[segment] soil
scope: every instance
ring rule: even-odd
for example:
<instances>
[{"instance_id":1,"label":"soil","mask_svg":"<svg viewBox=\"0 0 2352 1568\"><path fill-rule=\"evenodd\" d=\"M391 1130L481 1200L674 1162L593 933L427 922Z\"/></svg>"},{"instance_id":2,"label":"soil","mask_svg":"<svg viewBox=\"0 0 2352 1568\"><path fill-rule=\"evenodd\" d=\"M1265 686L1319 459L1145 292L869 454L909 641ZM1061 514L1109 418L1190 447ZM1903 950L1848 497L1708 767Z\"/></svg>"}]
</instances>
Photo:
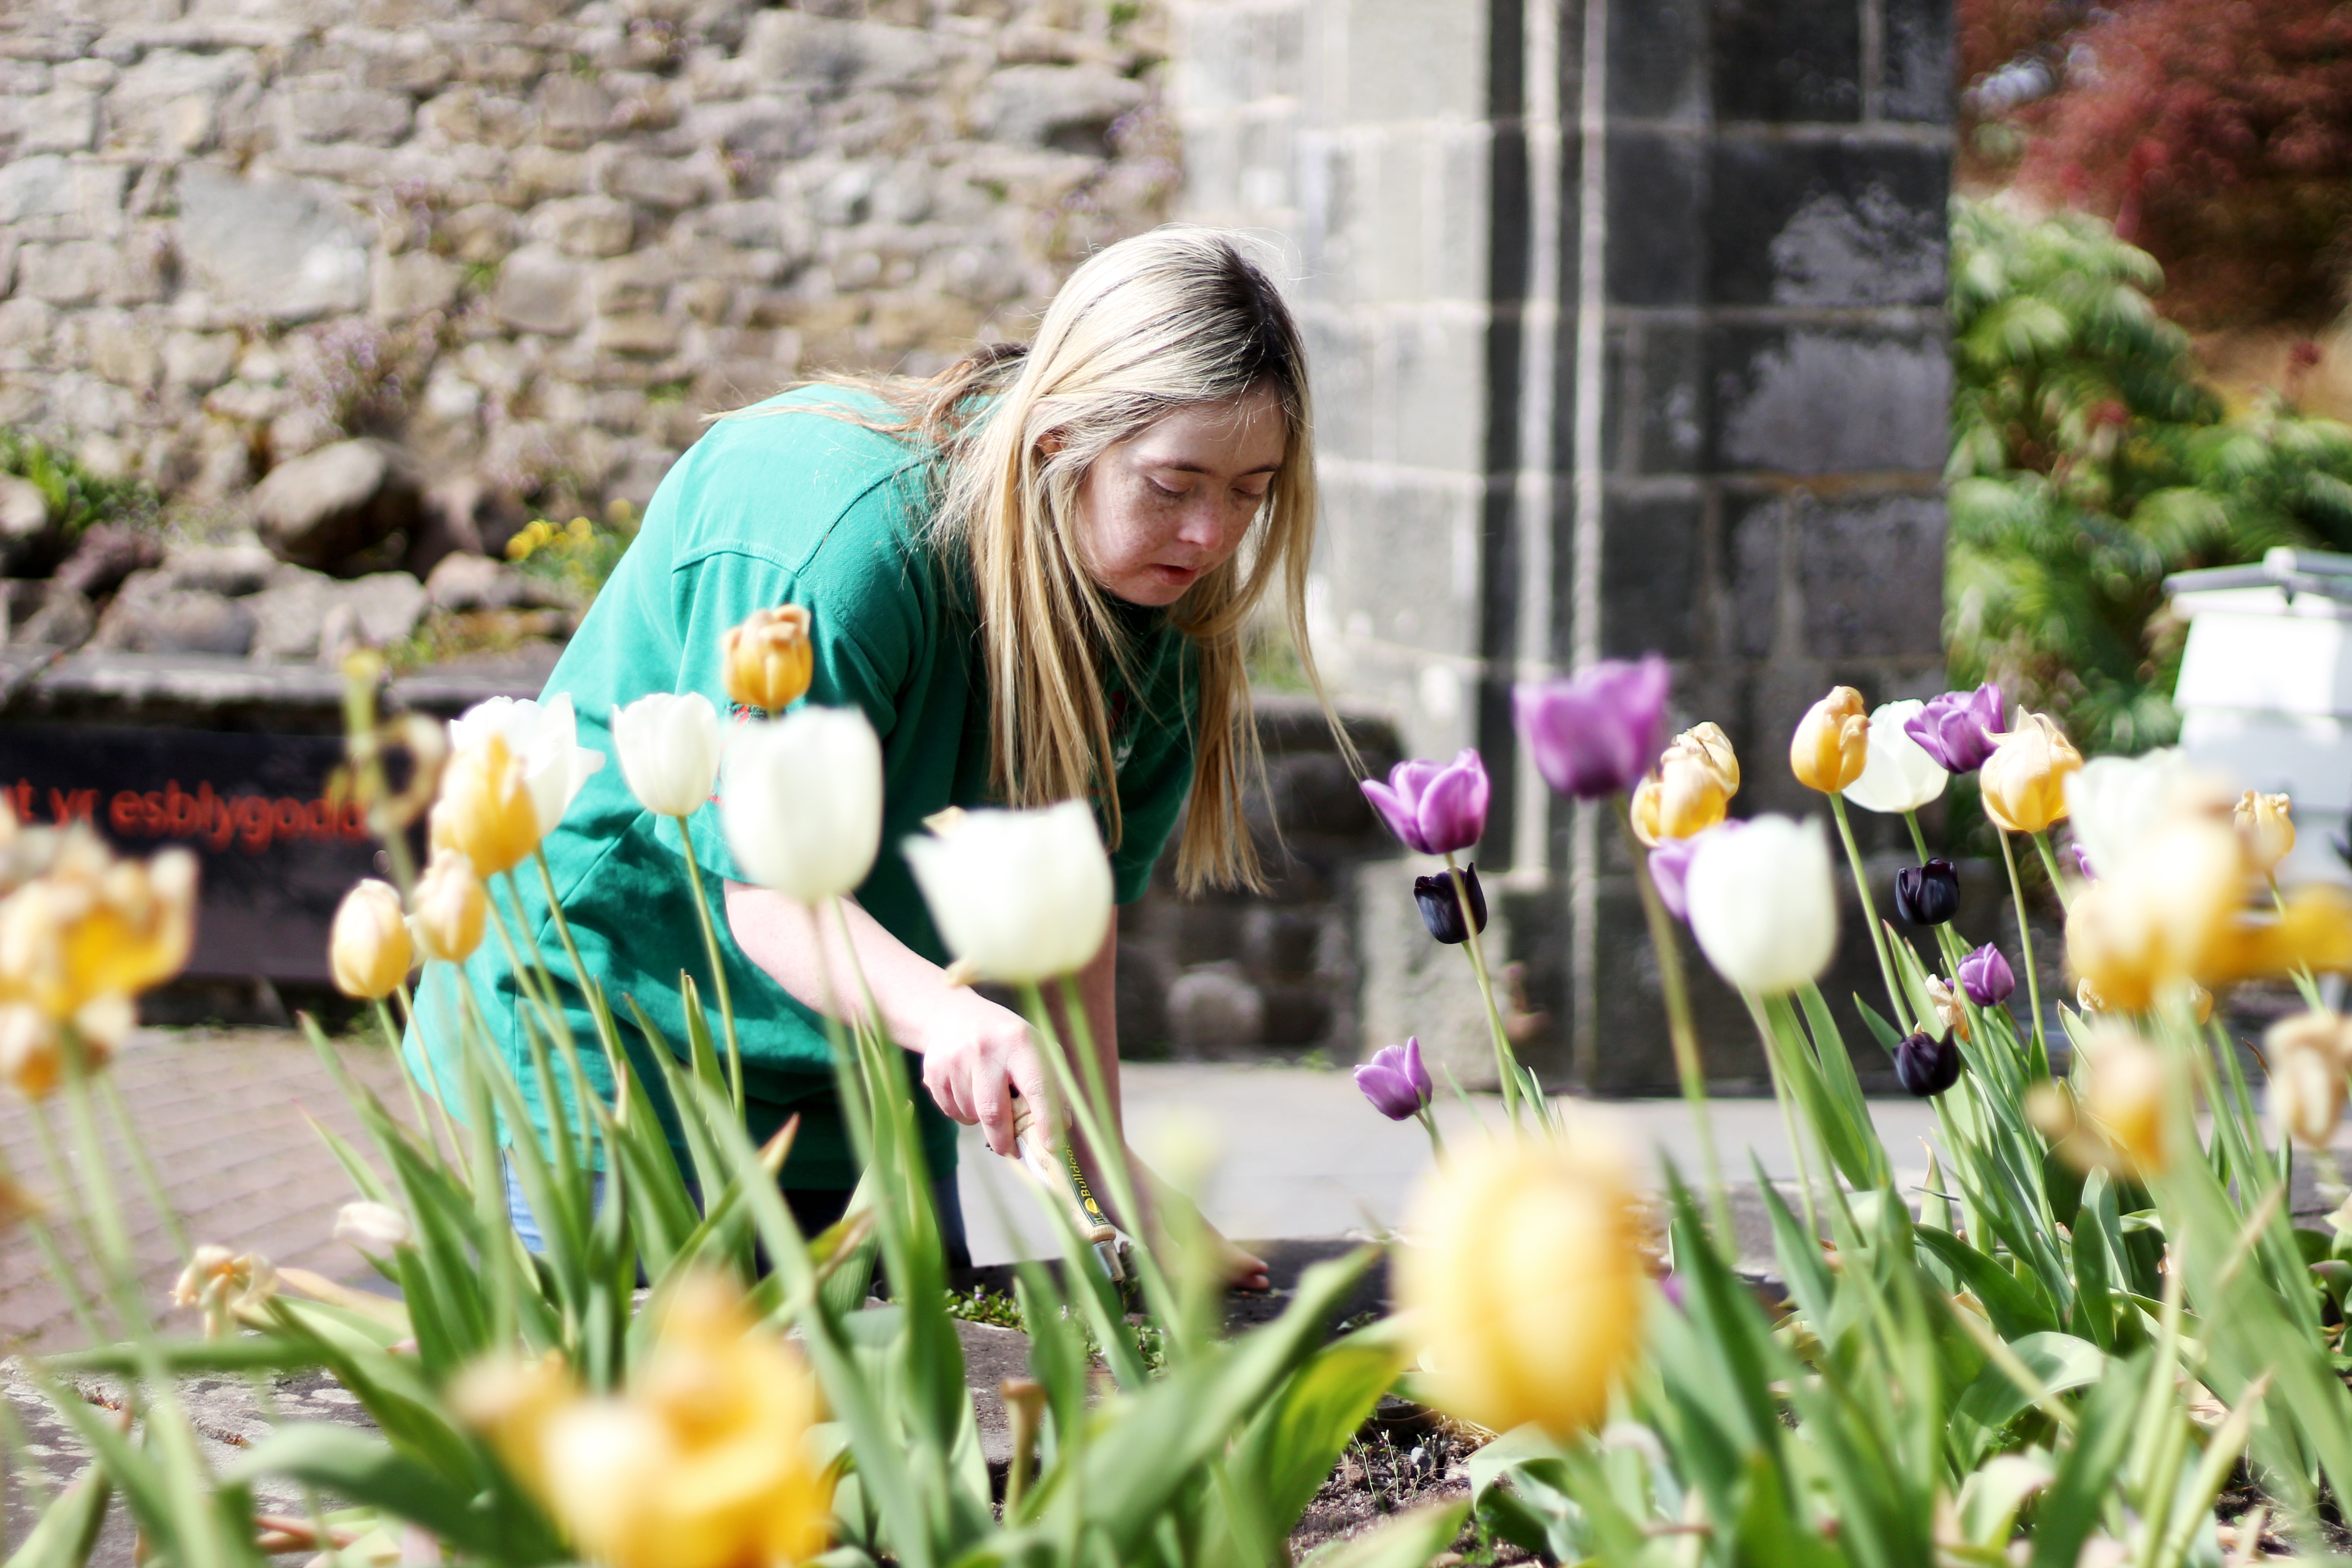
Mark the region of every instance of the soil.
<instances>
[{"instance_id":1,"label":"soil","mask_svg":"<svg viewBox=\"0 0 2352 1568\"><path fill-rule=\"evenodd\" d=\"M1350 1539L1376 1528L1391 1516L1416 1507L1460 1501L1470 1496L1466 1460L1487 1438L1486 1434L1451 1424L1420 1407L1389 1397L1350 1444L1292 1532L1288 1543L1294 1563L1325 1543ZM1466 1525L1452 1546L1455 1563L1506 1564L1536 1561L1515 1544L1488 1538L1474 1523Z\"/></svg>"}]
</instances>

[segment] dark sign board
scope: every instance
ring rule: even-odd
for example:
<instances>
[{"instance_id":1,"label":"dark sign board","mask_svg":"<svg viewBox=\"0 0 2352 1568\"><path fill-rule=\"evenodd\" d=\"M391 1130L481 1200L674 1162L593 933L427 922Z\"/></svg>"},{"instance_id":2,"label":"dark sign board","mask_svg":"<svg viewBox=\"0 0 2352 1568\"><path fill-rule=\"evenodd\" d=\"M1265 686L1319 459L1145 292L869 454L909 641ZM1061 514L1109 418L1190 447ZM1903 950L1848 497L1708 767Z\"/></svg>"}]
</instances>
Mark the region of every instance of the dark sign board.
<instances>
[{"instance_id":1,"label":"dark sign board","mask_svg":"<svg viewBox=\"0 0 2352 1568\"><path fill-rule=\"evenodd\" d=\"M143 857L173 843L192 849L201 861L199 916L189 974L312 982L328 979L327 941L333 910L353 881L374 873L376 847L356 806L329 803L323 786L343 752L341 738L68 725L0 725L0 785L20 822L37 826L86 820L121 853Z\"/></svg>"}]
</instances>

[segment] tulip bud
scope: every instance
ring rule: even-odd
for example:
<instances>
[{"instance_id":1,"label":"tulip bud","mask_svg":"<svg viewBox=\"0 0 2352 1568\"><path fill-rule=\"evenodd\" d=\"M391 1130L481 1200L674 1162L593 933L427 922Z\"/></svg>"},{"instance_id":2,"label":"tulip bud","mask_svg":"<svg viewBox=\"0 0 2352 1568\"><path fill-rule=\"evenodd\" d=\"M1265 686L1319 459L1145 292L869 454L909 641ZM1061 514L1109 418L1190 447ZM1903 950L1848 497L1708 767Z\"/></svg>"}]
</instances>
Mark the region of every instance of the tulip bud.
<instances>
[{"instance_id":1,"label":"tulip bud","mask_svg":"<svg viewBox=\"0 0 2352 1568\"><path fill-rule=\"evenodd\" d=\"M1933 926L1947 923L1956 916L1960 903L1960 889L1956 869L1949 860L1933 858L1920 867L1901 868L1896 874L1895 901L1898 917L1914 925Z\"/></svg>"},{"instance_id":2,"label":"tulip bud","mask_svg":"<svg viewBox=\"0 0 2352 1568\"><path fill-rule=\"evenodd\" d=\"M1728 802L1740 785L1740 771L1736 754L1720 727L1709 721L1680 733L1662 756L1657 769L1636 788L1630 807L1634 834L1650 847L1669 840L1690 837L1726 820Z\"/></svg>"},{"instance_id":3,"label":"tulip bud","mask_svg":"<svg viewBox=\"0 0 2352 1568\"><path fill-rule=\"evenodd\" d=\"M758 611L723 636L721 647L722 684L731 701L777 717L807 690L813 678L814 659L810 612L800 605L787 605Z\"/></svg>"},{"instance_id":4,"label":"tulip bud","mask_svg":"<svg viewBox=\"0 0 2352 1568\"><path fill-rule=\"evenodd\" d=\"M2044 830L2068 814L2063 781L2083 767L2083 758L2053 721L2043 714L2024 713L2015 730L1996 737L1999 746L1979 770L1981 797L1986 812L1998 826L2011 832L2033 833Z\"/></svg>"},{"instance_id":5,"label":"tulip bud","mask_svg":"<svg viewBox=\"0 0 2352 1568\"><path fill-rule=\"evenodd\" d=\"M1855 689L1840 686L1811 708L1797 727L1790 744L1790 765L1800 783L1824 794L1839 794L1860 779L1867 763L1869 717L1861 694Z\"/></svg>"},{"instance_id":6,"label":"tulip bud","mask_svg":"<svg viewBox=\"0 0 2352 1568\"><path fill-rule=\"evenodd\" d=\"M1092 811L1082 802L1071 801L1040 810L971 810L950 837L917 837L903 847L943 941L958 958L971 961L979 978L1016 985L1078 972L1098 953L1111 923L1114 890L1110 868Z\"/></svg>"},{"instance_id":7,"label":"tulip bud","mask_svg":"<svg viewBox=\"0 0 2352 1568\"><path fill-rule=\"evenodd\" d=\"M2004 957L1994 945L1987 943L1965 955L1958 966L1957 978L1969 998L1979 1007L1991 1007L2004 1002L2015 990L2015 977Z\"/></svg>"},{"instance_id":8,"label":"tulip bud","mask_svg":"<svg viewBox=\"0 0 2352 1568\"><path fill-rule=\"evenodd\" d=\"M1897 1079L1906 1091L1917 1098L1930 1098L1951 1089L1958 1081L1962 1063L1958 1047L1951 1037L1940 1039L1923 1031L1916 1032L1898 1044L1893 1062Z\"/></svg>"},{"instance_id":9,"label":"tulip bud","mask_svg":"<svg viewBox=\"0 0 2352 1568\"><path fill-rule=\"evenodd\" d=\"M1361 780L1360 788L1394 834L1409 847L1422 854L1443 855L1469 847L1483 835L1490 795L1490 782L1478 752L1465 748L1448 764L1415 760L1397 763L1386 782Z\"/></svg>"},{"instance_id":10,"label":"tulip bud","mask_svg":"<svg viewBox=\"0 0 2352 1568\"><path fill-rule=\"evenodd\" d=\"M487 896L469 859L457 849L445 846L436 849L412 893L411 932L427 957L450 962L464 962L482 941L488 914Z\"/></svg>"},{"instance_id":11,"label":"tulip bud","mask_svg":"<svg viewBox=\"0 0 2352 1568\"><path fill-rule=\"evenodd\" d=\"M445 770L441 795L430 813L430 840L435 846L452 847L463 853L478 877L487 878L509 869L530 856L541 837L541 826L521 763L511 752L503 735L493 731L477 744L458 749Z\"/></svg>"},{"instance_id":12,"label":"tulip bud","mask_svg":"<svg viewBox=\"0 0 2352 1568\"><path fill-rule=\"evenodd\" d=\"M1653 654L1637 663L1605 659L1570 679L1518 685L1514 691L1514 715L1537 768L1554 791L1575 798L1598 799L1626 792L1639 780L1659 750L1669 678L1666 660Z\"/></svg>"},{"instance_id":13,"label":"tulip bud","mask_svg":"<svg viewBox=\"0 0 2352 1568\"><path fill-rule=\"evenodd\" d=\"M1565 1140L1501 1140L1462 1150L1429 1181L1414 1202L1395 1261L1398 1300L1422 1338L1427 1383L1439 1407L1498 1432L1533 1421L1559 1438L1593 1426L1605 1415L1612 1389L1639 1351L1646 1271L1640 1254L1640 1201L1628 1164L1605 1141L1587 1136Z\"/></svg>"},{"instance_id":14,"label":"tulip bud","mask_svg":"<svg viewBox=\"0 0 2352 1568\"><path fill-rule=\"evenodd\" d=\"M345 1204L339 1212L332 1232L334 1240L347 1243L365 1253L383 1255L412 1242L414 1232L405 1213L387 1204L365 1200Z\"/></svg>"},{"instance_id":15,"label":"tulip bud","mask_svg":"<svg viewBox=\"0 0 2352 1568\"><path fill-rule=\"evenodd\" d=\"M1940 977L1931 975L1926 978L1925 990L1939 1021L1951 1035L1962 1040L1970 1038L1968 1014L1958 994Z\"/></svg>"},{"instance_id":16,"label":"tulip bud","mask_svg":"<svg viewBox=\"0 0 2352 1568\"><path fill-rule=\"evenodd\" d=\"M2294 849L2296 831L2292 819L2290 797L2284 794L2261 795L2248 790L2233 811L2235 826L2247 847L2248 856L2255 873L2269 874Z\"/></svg>"},{"instance_id":17,"label":"tulip bud","mask_svg":"<svg viewBox=\"0 0 2352 1568\"><path fill-rule=\"evenodd\" d=\"M1846 800L1865 809L1890 815L1916 810L1942 795L1950 776L1905 728L1923 709L1924 704L1915 700L1885 704L1873 711L1868 721L1866 758L1863 772L1843 792Z\"/></svg>"},{"instance_id":18,"label":"tulip bud","mask_svg":"<svg viewBox=\"0 0 2352 1568\"><path fill-rule=\"evenodd\" d=\"M545 702L499 697L476 704L448 726L448 743L459 752L481 746L493 734L500 736L519 769L533 806L532 847L560 824L588 778L602 769L606 760L603 752L577 744L577 725L571 696L562 693ZM477 871L486 877L503 868L486 867L477 857Z\"/></svg>"},{"instance_id":19,"label":"tulip bud","mask_svg":"<svg viewBox=\"0 0 2352 1568\"><path fill-rule=\"evenodd\" d=\"M396 889L387 883L372 878L356 884L339 905L331 928L330 959L332 981L344 994L363 999L380 999L391 994L404 979L415 962L415 949Z\"/></svg>"},{"instance_id":20,"label":"tulip bud","mask_svg":"<svg viewBox=\"0 0 2352 1568\"><path fill-rule=\"evenodd\" d=\"M1433 1084L1423 1063L1417 1037L1411 1037L1402 1046L1382 1047L1369 1062L1356 1068L1353 1077L1358 1088L1381 1114L1394 1121L1405 1121L1419 1115L1433 1096Z\"/></svg>"},{"instance_id":21,"label":"tulip bud","mask_svg":"<svg viewBox=\"0 0 2352 1568\"><path fill-rule=\"evenodd\" d=\"M1736 833L1708 835L1693 859L1685 882L1690 924L1701 949L1728 983L1753 994L1775 994L1791 991L1820 975L1833 955L1837 932L1837 900L1828 849L1817 820L1801 823L1769 815L1749 820Z\"/></svg>"},{"instance_id":22,"label":"tulip bud","mask_svg":"<svg viewBox=\"0 0 2352 1568\"><path fill-rule=\"evenodd\" d=\"M2265 1030L2264 1056L2274 1061L2284 1053L2294 1050L2315 1052L2327 1058L2340 1068L2352 1069L2352 1025L2340 1014L2324 1010L2308 1010L2279 1020Z\"/></svg>"},{"instance_id":23,"label":"tulip bud","mask_svg":"<svg viewBox=\"0 0 2352 1568\"><path fill-rule=\"evenodd\" d=\"M2100 1128L2110 1142L2139 1170L2153 1173L2163 1170L2168 1154L2166 1100L2169 1088L2163 1058L2126 1026L2103 1023L2084 1042L2088 1078L2083 1109Z\"/></svg>"},{"instance_id":24,"label":"tulip bud","mask_svg":"<svg viewBox=\"0 0 2352 1568\"><path fill-rule=\"evenodd\" d=\"M1425 926L1437 942L1453 946L1467 942L1471 927L1464 920L1461 901L1449 873L1442 873L1416 878L1412 890ZM1462 867L1463 881L1477 931L1484 932L1488 920L1487 906L1473 864Z\"/></svg>"},{"instance_id":25,"label":"tulip bud","mask_svg":"<svg viewBox=\"0 0 2352 1568\"><path fill-rule=\"evenodd\" d=\"M1998 686L1989 681L1971 692L1948 692L1927 701L1919 710L1905 721L1905 730L1932 759L1948 773L1970 772L1979 768L1994 751L1999 734L2003 729L2004 700Z\"/></svg>"},{"instance_id":26,"label":"tulip bud","mask_svg":"<svg viewBox=\"0 0 2352 1568\"><path fill-rule=\"evenodd\" d=\"M692 816L709 799L717 776L726 735L715 708L707 697L698 693L655 693L613 710L612 733L625 783L642 805L658 815L682 818Z\"/></svg>"},{"instance_id":27,"label":"tulip bud","mask_svg":"<svg viewBox=\"0 0 2352 1568\"><path fill-rule=\"evenodd\" d=\"M870 872L878 849L883 804L882 756L879 742L862 710L807 706L782 719L742 726L730 746L719 810L728 845L748 879L808 906L856 890Z\"/></svg>"},{"instance_id":28,"label":"tulip bud","mask_svg":"<svg viewBox=\"0 0 2352 1568\"><path fill-rule=\"evenodd\" d=\"M2283 1142L2290 1138L2312 1148L2326 1148L2342 1116L2346 1095L2345 1069L2333 1048L2278 1048L2273 1045L2274 1028L2264 1043L2273 1046L2270 1053L2269 1110L2276 1133Z\"/></svg>"}]
</instances>

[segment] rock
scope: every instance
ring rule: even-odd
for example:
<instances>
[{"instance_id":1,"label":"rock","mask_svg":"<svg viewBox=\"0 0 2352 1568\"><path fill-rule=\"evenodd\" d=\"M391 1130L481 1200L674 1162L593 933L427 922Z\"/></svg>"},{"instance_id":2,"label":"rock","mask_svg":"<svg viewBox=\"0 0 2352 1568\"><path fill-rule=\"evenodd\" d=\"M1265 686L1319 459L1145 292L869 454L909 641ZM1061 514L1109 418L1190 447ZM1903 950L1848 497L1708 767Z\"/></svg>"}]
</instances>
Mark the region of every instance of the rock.
<instances>
[{"instance_id":1,"label":"rock","mask_svg":"<svg viewBox=\"0 0 2352 1568\"><path fill-rule=\"evenodd\" d=\"M1260 992L1228 963L1219 963L1194 968L1179 978L1169 989L1166 1005L1170 1029L1177 1047L1185 1054L1213 1057L1258 1046L1265 1024L1265 1000Z\"/></svg>"},{"instance_id":2,"label":"rock","mask_svg":"<svg viewBox=\"0 0 2352 1568\"><path fill-rule=\"evenodd\" d=\"M268 585L275 574L286 569L268 551L257 544L189 547L169 552L158 574L171 588L208 592L234 598L257 593Z\"/></svg>"},{"instance_id":3,"label":"rock","mask_svg":"<svg viewBox=\"0 0 2352 1568\"><path fill-rule=\"evenodd\" d=\"M550 585L530 577L514 565L478 554L458 552L444 557L425 581L425 589L431 609L451 613L535 607L567 608L563 596Z\"/></svg>"},{"instance_id":4,"label":"rock","mask_svg":"<svg viewBox=\"0 0 2352 1568\"><path fill-rule=\"evenodd\" d=\"M9 632L20 626L38 611L51 586L47 579L16 578L0 578L0 613L5 613L5 627ZM0 641L5 640L5 632L0 632Z\"/></svg>"},{"instance_id":5,"label":"rock","mask_svg":"<svg viewBox=\"0 0 2352 1568\"><path fill-rule=\"evenodd\" d=\"M96 612L88 595L57 579L52 579L38 609L20 626L14 628L9 641L22 645L37 645L68 649L79 647L89 638L96 626Z\"/></svg>"},{"instance_id":6,"label":"rock","mask_svg":"<svg viewBox=\"0 0 2352 1568\"><path fill-rule=\"evenodd\" d=\"M154 538L120 524L101 523L88 528L70 554L54 574L57 584L71 592L93 598L110 594L135 572L156 565L162 559L162 547Z\"/></svg>"},{"instance_id":7,"label":"rock","mask_svg":"<svg viewBox=\"0 0 2352 1568\"><path fill-rule=\"evenodd\" d=\"M178 166L179 250L221 301L244 306L280 322L297 321L363 308L369 300L369 247L358 224L337 205L299 184L247 180L208 164L192 162Z\"/></svg>"},{"instance_id":8,"label":"rock","mask_svg":"<svg viewBox=\"0 0 2352 1568\"><path fill-rule=\"evenodd\" d=\"M130 578L100 620L92 642L99 648L129 652L204 654L244 657L255 640L256 617L245 603L211 591L170 587L163 572L150 570Z\"/></svg>"},{"instance_id":9,"label":"rock","mask_svg":"<svg viewBox=\"0 0 2352 1568\"><path fill-rule=\"evenodd\" d=\"M0 573L17 573L34 569L37 557L53 546L47 496L37 484L15 475L0 474Z\"/></svg>"},{"instance_id":10,"label":"rock","mask_svg":"<svg viewBox=\"0 0 2352 1568\"><path fill-rule=\"evenodd\" d=\"M422 492L418 478L400 450L376 439L362 438L336 443L274 468L254 490L253 499L261 540L281 559L302 566L329 569L415 525Z\"/></svg>"},{"instance_id":11,"label":"rock","mask_svg":"<svg viewBox=\"0 0 2352 1568\"><path fill-rule=\"evenodd\" d=\"M520 331L562 336L576 332L584 322L586 311L586 274L583 267L549 246L536 243L513 252L501 266L491 310L499 321Z\"/></svg>"},{"instance_id":12,"label":"rock","mask_svg":"<svg viewBox=\"0 0 2352 1568\"><path fill-rule=\"evenodd\" d=\"M381 647L413 633L427 605L423 584L406 572L383 572L344 582L320 573L282 568L269 586L247 599L258 626L251 655L259 659L287 662L324 660L357 643Z\"/></svg>"},{"instance_id":13,"label":"rock","mask_svg":"<svg viewBox=\"0 0 2352 1568\"><path fill-rule=\"evenodd\" d=\"M977 98L972 112L976 129L992 139L1022 146L1045 147L1098 157L1106 155L1109 128L1122 115L1139 108L1149 96L1147 88L1102 66L1014 66L996 72Z\"/></svg>"},{"instance_id":14,"label":"rock","mask_svg":"<svg viewBox=\"0 0 2352 1568\"><path fill-rule=\"evenodd\" d=\"M574 256L598 258L616 256L629 250L635 233L635 211L626 204L608 196L593 195L545 203L531 214L531 234Z\"/></svg>"},{"instance_id":15,"label":"rock","mask_svg":"<svg viewBox=\"0 0 2352 1568\"><path fill-rule=\"evenodd\" d=\"M425 493L420 524L412 533L410 549L403 564L410 573L425 579L443 559L453 553L493 556L527 521L527 516L509 497L473 475L460 475L436 484Z\"/></svg>"}]
</instances>

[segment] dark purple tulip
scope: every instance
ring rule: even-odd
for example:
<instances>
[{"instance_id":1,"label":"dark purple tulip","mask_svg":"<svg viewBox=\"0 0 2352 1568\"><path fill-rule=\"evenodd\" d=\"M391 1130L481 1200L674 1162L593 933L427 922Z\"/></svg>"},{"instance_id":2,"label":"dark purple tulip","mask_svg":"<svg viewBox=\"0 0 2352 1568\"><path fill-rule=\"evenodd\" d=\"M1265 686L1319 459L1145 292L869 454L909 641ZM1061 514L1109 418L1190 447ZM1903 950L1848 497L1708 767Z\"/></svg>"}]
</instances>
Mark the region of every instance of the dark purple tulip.
<instances>
[{"instance_id":1,"label":"dark purple tulip","mask_svg":"<svg viewBox=\"0 0 2352 1568\"><path fill-rule=\"evenodd\" d=\"M1895 1073L1903 1089L1916 1098L1927 1098L1948 1090L1957 1082L1962 1063L1956 1041L1949 1035L1940 1041L1923 1031L1912 1034L1897 1046L1895 1055Z\"/></svg>"},{"instance_id":2,"label":"dark purple tulip","mask_svg":"<svg viewBox=\"0 0 2352 1568\"><path fill-rule=\"evenodd\" d=\"M1957 967L1957 976L1962 989L1970 1001L1981 1007L1995 1006L2006 1000L2015 989L2015 977L2003 956L1994 945L1988 943L1965 955Z\"/></svg>"},{"instance_id":3,"label":"dark purple tulip","mask_svg":"<svg viewBox=\"0 0 2352 1568\"><path fill-rule=\"evenodd\" d=\"M1359 785L1393 833L1409 847L1423 854L1445 854L1471 847L1483 834L1490 796L1490 784L1481 758L1476 750L1465 748L1448 764L1412 759L1394 766L1386 784L1367 778Z\"/></svg>"},{"instance_id":4,"label":"dark purple tulip","mask_svg":"<svg viewBox=\"0 0 2352 1568\"><path fill-rule=\"evenodd\" d=\"M2005 730L2004 700L1999 685L1988 681L1971 693L1948 692L1930 700L1905 725L1906 732L1948 772L1963 773L1979 769L1998 745L1991 736Z\"/></svg>"},{"instance_id":5,"label":"dark purple tulip","mask_svg":"<svg viewBox=\"0 0 2352 1568\"><path fill-rule=\"evenodd\" d=\"M1434 876L1416 878L1412 890L1425 925L1435 940L1444 944L1460 944L1468 941L1469 930L1463 919L1461 902L1449 874L1442 872ZM1489 913L1474 865L1464 865L1461 873L1477 931L1485 931Z\"/></svg>"},{"instance_id":6,"label":"dark purple tulip","mask_svg":"<svg viewBox=\"0 0 2352 1568\"><path fill-rule=\"evenodd\" d=\"M1670 679L1666 660L1654 653L1637 662L1604 660L1571 679L1518 685L1514 691L1515 718L1539 773L1557 793L1583 799L1598 799L1630 791L1656 759L1664 742L1664 709Z\"/></svg>"},{"instance_id":7,"label":"dark purple tulip","mask_svg":"<svg viewBox=\"0 0 2352 1568\"><path fill-rule=\"evenodd\" d=\"M1410 1120L1421 1112L1433 1094L1433 1084L1422 1062L1417 1037L1411 1037L1402 1047L1391 1045L1379 1049L1370 1062L1354 1068L1354 1081L1377 1110L1393 1121Z\"/></svg>"},{"instance_id":8,"label":"dark purple tulip","mask_svg":"<svg viewBox=\"0 0 2352 1568\"><path fill-rule=\"evenodd\" d=\"M1895 902L1899 917L1911 924L1931 926L1947 923L1958 912L1960 889L1956 869L1949 860L1931 858L1924 866L1898 869L1895 889Z\"/></svg>"}]
</instances>

